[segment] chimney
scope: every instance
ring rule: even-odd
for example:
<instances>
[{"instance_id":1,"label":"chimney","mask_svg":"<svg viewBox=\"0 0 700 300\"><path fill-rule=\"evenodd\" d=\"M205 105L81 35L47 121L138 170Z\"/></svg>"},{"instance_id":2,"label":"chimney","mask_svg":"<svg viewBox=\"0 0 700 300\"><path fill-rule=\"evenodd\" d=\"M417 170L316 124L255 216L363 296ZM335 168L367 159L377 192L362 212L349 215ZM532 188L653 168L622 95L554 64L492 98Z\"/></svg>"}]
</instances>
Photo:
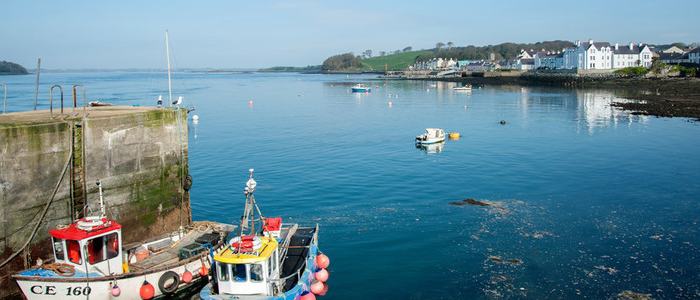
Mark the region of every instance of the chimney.
<instances>
[{"instance_id":1,"label":"chimney","mask_svg":"<svg viewBox=\"0 0 700 300\"><path fill-rule=\"evenodd\" d=\"M633 47L634 45L631 41L629 45L630 50L633 50Z\"/></svg>"},{"instance_id":2,"label":"chimney","mask_svg":"<svg viewBox=\"0 0 700 300\"><path fill-rule=\"evenodd\" d=\"M614 48L616 52L619 48L619 46L617 42L615 42L615 48Z\"/></svg>"},{"instance_id":3,"label":"chimney","mask_svg":"<svg viewBox=\"0 0 700 300\"><path fill-rule=\"evenodd\" d=\"M589 39L589 44L592 45L593 44L593 40L591 39Z\"/></svg>"},{"instance_id":4,"label":"chimney","mask_svg":"<svg viewBox=\"0 0 700 300\"><path fill-rule=\"evenodd\" d=\"M638 44L639 48L642 48L643 44L641 42Z\"/></svg>"}]
</instances>

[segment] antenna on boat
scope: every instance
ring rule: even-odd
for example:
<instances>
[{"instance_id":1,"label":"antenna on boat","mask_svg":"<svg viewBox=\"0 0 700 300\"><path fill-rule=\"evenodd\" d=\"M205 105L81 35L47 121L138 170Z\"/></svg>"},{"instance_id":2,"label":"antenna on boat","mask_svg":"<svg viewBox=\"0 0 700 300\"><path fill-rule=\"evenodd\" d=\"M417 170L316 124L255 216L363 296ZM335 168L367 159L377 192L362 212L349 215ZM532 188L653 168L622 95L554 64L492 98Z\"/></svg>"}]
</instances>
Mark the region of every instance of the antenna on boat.
<instances>
[{"instance_id":1,"label":"antenna on boat","mask_svg":"<svg viewBox=\"0 0 700 300\"><path fill-rule=\"evenodd\" d=\"M254 169L249 169L250 173L250 178L246 183L246 187L243 192L246 196L246 202L244 212L244 214L241 219L241 225L239 228L242 234L243 231L249 229L249 221L250 223L250 232L253 236L255 232L255 219L254 214L256 209L260 217L261 221L264 219L256 202L253 195L257 182L253 178L253 173Z\"/></svg>"},{"instance_id":2,"label":"antenna on boat","mask_svg":"<svg viewBox=\"0 0 700 300\"><path fill-rule=\"evenodd\" d=\"M105 218L105 213L103 197L103 193L102 189L101 182L100 180L97 180L96 184L97 184L99 192L99 196L100 212L100 219Z\"/></svg>"}]
</instances>

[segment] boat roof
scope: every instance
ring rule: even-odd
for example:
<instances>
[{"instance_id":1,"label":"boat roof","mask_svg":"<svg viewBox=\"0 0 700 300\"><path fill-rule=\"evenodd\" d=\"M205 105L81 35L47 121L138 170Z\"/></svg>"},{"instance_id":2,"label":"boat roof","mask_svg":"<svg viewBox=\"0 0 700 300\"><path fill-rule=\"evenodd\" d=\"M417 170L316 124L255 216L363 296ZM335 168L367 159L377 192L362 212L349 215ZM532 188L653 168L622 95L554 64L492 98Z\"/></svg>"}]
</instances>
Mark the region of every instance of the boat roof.
<instances>
[{"instance_id":1,"label":"boat roof","mask_svg":"<svg viewBox=\"0 0 700 300\"><path fill-rule=\"evenodd\" d=\"M426 128L426 131L430 132L431 131L442 131L442 129L438 128Z\"/></svg>"},{"instance_id":2,"label":"boat roof","mask_svg":"<svg viewBox=\"0 0 700 300\"><path fill-rule=\"evenodd\" d=\"M62 239L77 240L81 240L92 237L100 235L108 232L115 231L121 229L121 225L113 221L111 221L106 218L101 218L102 225L96 227L91 230L83 230L78 227L78 222L82 221L82 219L71 224L65 228L57 228L49 230L49 234L53 237Z\"/></svg>"},{"instance_id":3,"label":"boat roof","mask_svg":"<svg viewBox=\"0 0 700 300\"><path fill-rule=\"evenodd\" d=\"M253 252L238 253L234 247L229 243L224 250L217 254L214 258L214 260L221 262L233 264L242 264L253 263L267 260L272 254L279 244L276 239L272 237L267 237L259 236L262 242L260 250Z\"/></svg>"}]
</instances>

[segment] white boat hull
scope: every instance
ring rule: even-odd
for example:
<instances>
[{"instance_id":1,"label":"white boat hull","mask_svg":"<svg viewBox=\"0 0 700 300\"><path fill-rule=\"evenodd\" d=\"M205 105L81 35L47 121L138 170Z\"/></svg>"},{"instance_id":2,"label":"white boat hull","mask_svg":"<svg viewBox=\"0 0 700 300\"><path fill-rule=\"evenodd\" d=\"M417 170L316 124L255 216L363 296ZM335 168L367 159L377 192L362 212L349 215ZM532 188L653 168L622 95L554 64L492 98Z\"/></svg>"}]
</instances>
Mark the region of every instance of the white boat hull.
<instances>
[{"instance_id":1,"label":"white boat hull","mask_svg":"<svg viewBox=\"0 0 700 300\"><path fill-rule=\"evenodd\" d=\"M181 276L185 272L185 267L194 275L191 283L185 283L180 280L178 291L191 285L208 279L205 277L201 277L198 272L203 264L200 260L195 260L184 265L156 272L145 273L139 272L103 277L91 277L88 282L83 278L69 278L25 276L19 276L15 278L23 293L28 300L58 299L141 299L140 289L146 279L154 288L154 298L165 295L159 288L159 281L165 272L172 271ZM115 297L111 293L115 282L121 291L120 295ZM210 265L209 261L205 259L205 265L209 269Z\"/></svg>"}]
</instances>

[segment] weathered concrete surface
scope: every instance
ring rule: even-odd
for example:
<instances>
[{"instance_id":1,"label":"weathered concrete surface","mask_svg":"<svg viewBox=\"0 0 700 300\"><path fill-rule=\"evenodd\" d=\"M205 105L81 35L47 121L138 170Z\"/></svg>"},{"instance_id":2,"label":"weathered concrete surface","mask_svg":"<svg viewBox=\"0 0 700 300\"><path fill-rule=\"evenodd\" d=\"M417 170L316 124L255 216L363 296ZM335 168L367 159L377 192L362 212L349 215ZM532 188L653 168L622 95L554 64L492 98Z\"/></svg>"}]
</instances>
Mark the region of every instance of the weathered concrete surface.
<instances>
[{"instance_id":1,"label":"weathered concrete surface","mask_svg":"<svg viewBox=\"0 0 700 300\"><path fill-rule=\"evenodd\" d=\"M71 152L74 132L81 134L84 141L86 177L88 192L87 200L93 210L98 210L97 179L101 180L108 216L122 224L125 244L174 230L190 222L189 195L182 188L182 177L187 174L188 160L186 113L184 109L178 110L147 107L89 107L85 119L82 109L75 116L65 109L63 115L51 117L49 111L38 111L0 114L0 262L4 260L24 245L38 220L41 224L31 243L29 256L21 255L0 270L0 298L10 297L18 291L8 275L24 267L26 262L32 263L38 258L46 259L52 256L47 231L60 224L68 224L71 220L70 171L60 178ZM46 217L39 220L40 213L51 198L51 194L57 184L59 188L49 207Z\"/></svg>"}]
</instances>

